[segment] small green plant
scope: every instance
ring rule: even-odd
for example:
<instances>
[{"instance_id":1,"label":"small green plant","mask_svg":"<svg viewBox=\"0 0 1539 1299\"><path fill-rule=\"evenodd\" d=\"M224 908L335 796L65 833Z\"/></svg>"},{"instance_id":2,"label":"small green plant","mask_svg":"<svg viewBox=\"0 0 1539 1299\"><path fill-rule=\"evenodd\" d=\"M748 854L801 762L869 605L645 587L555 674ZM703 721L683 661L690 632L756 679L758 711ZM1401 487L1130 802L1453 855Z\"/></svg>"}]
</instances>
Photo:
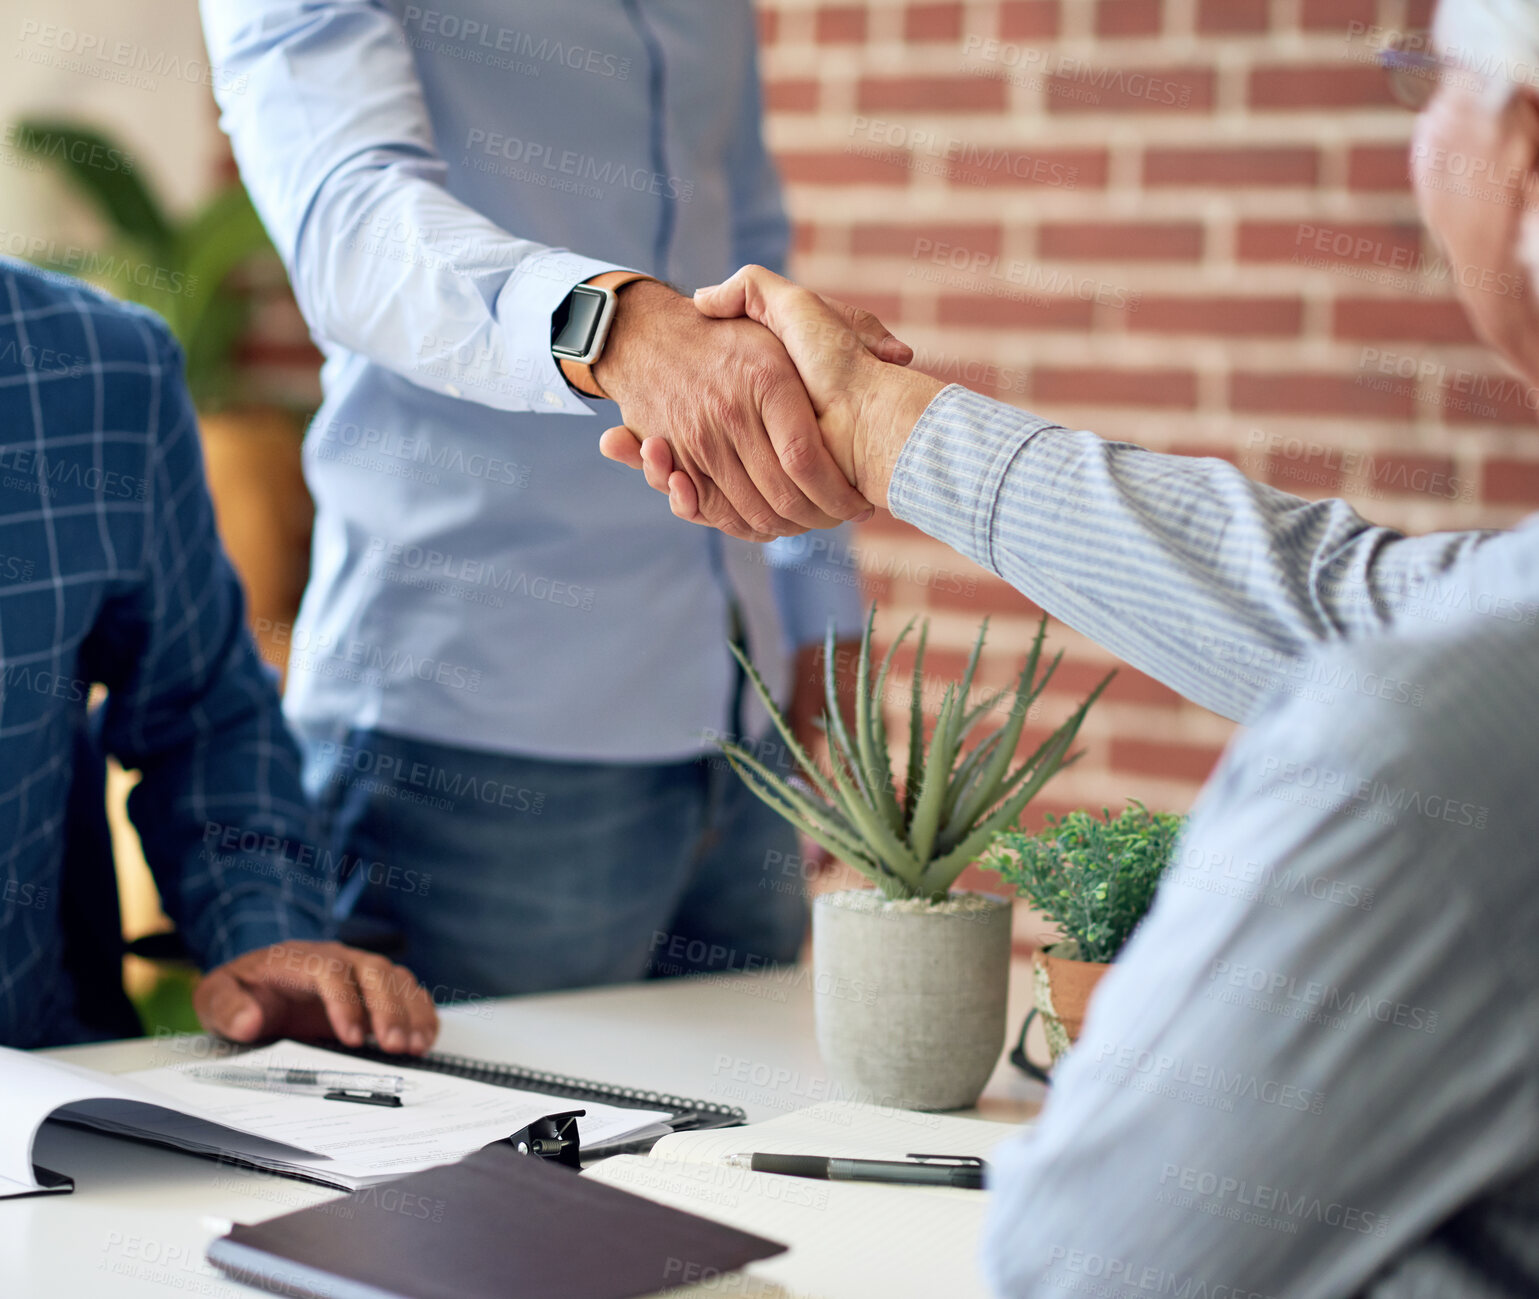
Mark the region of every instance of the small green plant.
<instances>
[{"instance_id":1,"label":"small green plant","mask_svg":"<svg viewBox=\"0 0 1539 1299\"><path fill-rule=\"evenodd\" d=\"M1035 836L1018 831L1003 833L981 864L1000 873L1037 910L1047 916L1077 948L1077 959L1092 962L1112 962L1148 911L1185 819L1178 814L1150 812L1135 800L1115 819L1104 808L1101 819L1079 810L1060 819L1049 815L1047 828Z\"/></svg>"},{"instance_id":2,"label":"small green plant","mask_svg":"<svg viewBox=\"0 0 1539 1299\"><path fill-rule=\"evenodd\" d=\"M17 122L12 138L20 149L57 167L67 182L87 201L111 232L106 246L62 261L42 258L39 265L79 275L116 296L155 310L166 322L186 354L187 386L199 410L216 408L228 401L233 385L233 352L249 321L250 297L230 284L231 273L259 255L273 255L272 246L245 190L236 181L219 190L202 208L179 222L135 169L130 155L111 138L89 127L65 120L30 119Z\"/></svg>"},{"instance_id":3,"label":"small green plant","mask_svg":"<svg viewBox=\"0 0 1539 1299\"><path fill-rule=\"evenodd\" d=\"M927 751L924 741L923 670L928 621L921 626L911 680L906 775L900 793L895 783L883 704L893 658L915 625L912 618L889 648L876 673L871 668L874 607L868 618L859 651L852 732L839 707L834 634L830 628L825 655L825 712L822 722L829 741L830 775L820 771L799 743L756 670L736 646L732 649L809 784L780 778L740 745L719 743L729 763L757 796L815 841L859 870L888 897L943 900L961 871L1005 828L1016 823L1025 807L1052 775L1075 759L1067 754L1089 709L1114 674L1102 680L1076 710L1020 766L1010 769L1029 711L1054 674L1062 652L1037 676L1048 621L1044 615L1016 684L1005 725L965 749L964 742L1012 691L1004 689L973 704L968 703L989 623L981 626L961 683L947 686Z\"/></svg>"}]
</instances>

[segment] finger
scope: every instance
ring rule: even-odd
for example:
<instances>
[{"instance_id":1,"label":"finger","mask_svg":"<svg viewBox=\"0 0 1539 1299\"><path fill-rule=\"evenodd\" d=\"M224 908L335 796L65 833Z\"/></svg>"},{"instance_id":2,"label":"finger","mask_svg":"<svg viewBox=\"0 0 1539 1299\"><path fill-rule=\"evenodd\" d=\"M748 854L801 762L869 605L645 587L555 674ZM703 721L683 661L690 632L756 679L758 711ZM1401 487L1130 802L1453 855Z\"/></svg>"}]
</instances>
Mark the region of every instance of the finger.
<instances>
[{"instance_id":1,"label":"finger","mask_svg":"<svg viewBox=\"0 0 1539 1299\"><path fill-rule=\"evenodd\" d=\"M797 428L785 412L794 406L794 399L776 394L779 385L772 385L757 396L761 412L744 412L745 436L718 449L719 461L710 474L710 483L717 484L751 527L774 536L797 535L809 529L835 527L840 520L820 509L802 490L784 464L787 453L794 464L803 464L808 456L797 447L800 442L813 443L821 450L821 435L810 405L798 381L785 387L794 388L800 397L802 424ZM701 510L709 514L713 507L709 483L700 497ZM772 424L770 411L780 412Z\"/></svg>"},{"instance_id":2,"label":"finger","mask_svg":"<svg viewBox=\"0 0 1539 1299\"><path fill-rule=\"evenodd\" d=\"M761 396L762 421L778 458L777 468L813 502L825 521L808 522L809 527L832 527L840 520L864 521L875 513L870 503L849 483L827 450L806 390L798 383L777 385Z\"/></svg>"},{"instance_id":3,"label":"finger","mask_svg":"<svg viewBox=\"0 0 1539 1299\"><path fill-rule=\"evenodd\" d=\"M353 978L350 950L338 944L330 944L323 960L305 965L307 974L313 969L311 991L320 998L329 1024L335 1037L346 1045L361 1046L365 1039L368 1017L363 995Z\"/></svg>"},{"instance_id":4,"label":"finger","mask_svg":"<svg viewBox=\"0 0 1539 1299\"><path fill-rule=\"evenodd\" d=\"M818 522L798 511L790 498L779 514L811 527L830 526L835 520L865 520L875 511L846 479L826 449L805 389L799 384L780 384L761 396L761 411L782 471L829 522ZM699 309L708 316L726 318L746 315L784 339L792 328L815 330L837 347L843 341L835 335L849 336L849 322L826 306L819 297L758 265L744 266L724 283L698 290L694 298ZM760 490L774 502L782 491L767 466L754 464L750 453L749 470Z\"/></svg>"},{"instance_id":5,"label":"finger","mask_svg":"<svg viewBox=\"0 0 1539 1299\"><path fill-rule=\"evenodd\" d=\"M703 523L704 521L699 514L698 499L693 482L687 474L677 471L669 476L666 486L672 511L676 516L691 522Z\"/></svg>"},{"instance_id":6,"label":"finger","mask_svg":"<svg viewBox=\"0 0 1539 1299\"><path fill-rule=\"evenodd\" d=\"M732 433L716 427L706 429L699 438L699 448L672 445L676 467L689 475L696 485L700 512L709 526L753 540L768 540L801 530L774 508L740 456L737 445L740 440L756 450L761 462L779 467L756 412L746 396L740 406L725 418L740 426Z\"/></svg>"},{"instance_id":7,"label":"finger","mask_svg":"<svg viewBox=\"0 0 1539 1299\"><path fill-rule=\"evenodd\" d=\"M668 479L676 471L672 451L665 439L658 436L644 439L640 446L640 457L645 478L650 487L665 494L668 492Z\"/></svg>"},{"instance_id":8,"label":"finger","mask_svg":"<svg viewBox=\"0 0 1539 1299\"><path fill-rule=\"evenodd\" d=\"M771 541L782 532L768 533L753 527L737 509L735 497L717 482L718 467L700 468L679 452L673 451L677 472L682 472L692 480L697 502L697 516L693 521L739 539L760 543ZM724 454L731 457L731 468L719 471L736 485L733 491L757 494L729 445ZM768 506L760 499L760 514L768 513Z\"/></svg>"},{"instance_id":9,"label":"finger","mask_svg":"<svg viewBox=\"0 0 1539 1299\"><path fill-rule=\"evenodd\" d=\"M697 289L694 295L695 304L702 313L713 318L733 318L750 315L749 286L790 285L790 282L760 266L747 264L722 283ZM759 301L764 301L761 293Z\"/></svg>"},{"instance_id":10,"label":"finger","mask_svg":"<svg viewBox=\"0 0 1539 1299\"><path fill-rule=\"evenodd\" d=\"M913 361L915 353L911 347L894 336L873 312L824 295L823 300L844 318L865 348L879 359L902 366L907 366Z\"/></svg>"},{"instance_id":11,"label":"finger","mask_svg":"<svg viewBox=\"0 0 1539 1299\"><path fill-rule=\"evenodd\" d=\"M821 353L846 353L862 346L846 314L829 306L820 296L760 266L747 265L722 284L698 291L696 304L704 314L723 317L745 316L766 327L786 344L788 352L798 364Z\"/></svg>"},{"instance_id":12,"label":"finger","mask_svg":"<svg viewBox=\"0 0 1539 1299\"><path fill-rule=\"evenodd\" d=\"M604 457L638 470L642 468L640 454L641 442L628 427L622 425L607 429L601 436L599 443L600 452Z\"/></svg>"},{"instance_id":13,"label":"finger","mask_svg":"<svg viewBox=\"0 0 1539 1299\"><path fill-rule=\"evenodd\" d=\"M409 972L380 955L349 950L350 969L353 981L359 992L375 1039L385 1051L402 1053L408 1049L411 1020L408 1004L411 992L417 987L417 981Z\"/></svg>"},{"instance_id":14,"label":"finger","mask_svg":"<svg viewBox=\"0 0 1539 1299\"><path fill-rule=\"evenodd\" d=\"M746 264L721 284L697 290L694 299L697 307L703 314L716 318L746 317L766 326L780 337L784 336L784 325L794 322L796 313L786 311L789 305L801 299L817 304L818 313L826 315L829 311L818 296L761 266Z\"/></svg>"},{"instance_id":15,"label":"finger","mask_svg":"<svg viewBox=\"0 0 1539 1299\"><path fill-rule=\"evenodd\" d=\"M649 486L665 495L670 493L668 483L671 476L677 475L689 483L690 510L686 520L705 526L715 527L727 534L747 541L764 542L774 537L756 531L749 526L725 498L718 499L716 521L706 518L698 508L699 494L687 474L676 468L672 448L664 437L652 436L641 440L638 446L636 467L642 471ZM635 445L635 434L627 428L610 429L605 435L616 451L628 451L618 434L622 434Z\"/></svg>"},{"instance_id":16,"label":"finger","mask_svg":"<svg viewBox=\"0 0 1539 1299\"><path fill-rule=\"evenodd\" d=\"M407 1001L407 1008L409 1019L409 1050L414 1054L421 1054L432 1046L439 1032L439 1019L430 994L409 972L397 966L410 979L413 986Z\"/></svg>"},{"instance_id":17,"label":"finger","mask_svg":"<svg viewBox=\"0 0 1539 1299\"><path fill-rule=\"evenodd\" d=\"M245 1042L253 1041L260 1037L264 1026L262 1006L227 965L218 967L201 980L193 992L193 1005L198 1018L205 1029L234 1041Z\"/></svg>"}]
</instances>

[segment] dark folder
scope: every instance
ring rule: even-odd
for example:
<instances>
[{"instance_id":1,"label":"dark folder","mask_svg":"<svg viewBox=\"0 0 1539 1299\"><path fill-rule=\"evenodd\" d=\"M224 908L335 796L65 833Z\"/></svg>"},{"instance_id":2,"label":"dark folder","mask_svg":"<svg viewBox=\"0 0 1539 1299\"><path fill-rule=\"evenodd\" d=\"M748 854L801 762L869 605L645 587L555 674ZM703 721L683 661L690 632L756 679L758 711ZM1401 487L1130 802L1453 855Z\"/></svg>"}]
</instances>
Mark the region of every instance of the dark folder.
<instances>
[{"instance_id":1,"label":"dark folder","mask_svg":"<svg viewBox=\"0 0 1539 1299\"><path fill-rule=\"evenodd\" d=\"M302 1299L626 1299L728 1272L785 1251L785 1246L639 1197L497 1143L455 1164L431 1169L253 1226L239 1224L209 1247L209 1261L239 1280Z\"/></svg>"}]
</instances>

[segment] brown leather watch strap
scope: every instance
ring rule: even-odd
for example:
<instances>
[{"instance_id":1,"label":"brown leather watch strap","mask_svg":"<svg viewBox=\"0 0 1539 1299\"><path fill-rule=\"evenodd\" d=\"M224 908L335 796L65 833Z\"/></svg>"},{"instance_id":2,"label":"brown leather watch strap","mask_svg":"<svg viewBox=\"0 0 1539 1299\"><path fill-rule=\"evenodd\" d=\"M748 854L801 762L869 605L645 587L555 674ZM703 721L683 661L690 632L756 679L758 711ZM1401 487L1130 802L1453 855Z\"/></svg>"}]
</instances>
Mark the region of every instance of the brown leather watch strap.
<instances>
[{"instance_id":1,"label":"brown leather watch strap","mask_svg":"<svg viewBox=\"0 0 1539 1299\"><path fill-rule=\"evenodd\" d=\"M599 399L609 399L594 375L591 366L565 357L557 359L562 373L569 385L582 394ZM616 292L628 285L641 280L655 281L655 277L637 271L618 270L599 274L583 283Z\"/></svg>"}]
</instances>

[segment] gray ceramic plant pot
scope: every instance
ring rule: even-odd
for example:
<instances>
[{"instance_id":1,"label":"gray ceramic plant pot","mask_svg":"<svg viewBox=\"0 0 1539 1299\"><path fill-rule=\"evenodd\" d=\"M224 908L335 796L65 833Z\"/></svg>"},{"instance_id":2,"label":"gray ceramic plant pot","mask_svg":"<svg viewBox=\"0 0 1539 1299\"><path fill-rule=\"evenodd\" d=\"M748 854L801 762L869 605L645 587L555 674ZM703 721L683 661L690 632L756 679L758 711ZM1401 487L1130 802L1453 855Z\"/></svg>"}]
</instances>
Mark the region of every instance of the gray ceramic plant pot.
<instances>
[{"instance_id":1,"label":"gray ceramic plant pot","mask_svg":"<svg viewBox=\"0 0 1539 1299\"><path fill-rule=\"evenodd\" d=\"M969 1107L977 1101L1004 1048L1011 937L1011 900L983 894L958 893L939 905L923 901L887 901L875 890L852 890L818 896L813 909L813 963L817 1042L824 1062L844 1098L908 1109L947 1110Z\"/></svg>"}]
</instances>

